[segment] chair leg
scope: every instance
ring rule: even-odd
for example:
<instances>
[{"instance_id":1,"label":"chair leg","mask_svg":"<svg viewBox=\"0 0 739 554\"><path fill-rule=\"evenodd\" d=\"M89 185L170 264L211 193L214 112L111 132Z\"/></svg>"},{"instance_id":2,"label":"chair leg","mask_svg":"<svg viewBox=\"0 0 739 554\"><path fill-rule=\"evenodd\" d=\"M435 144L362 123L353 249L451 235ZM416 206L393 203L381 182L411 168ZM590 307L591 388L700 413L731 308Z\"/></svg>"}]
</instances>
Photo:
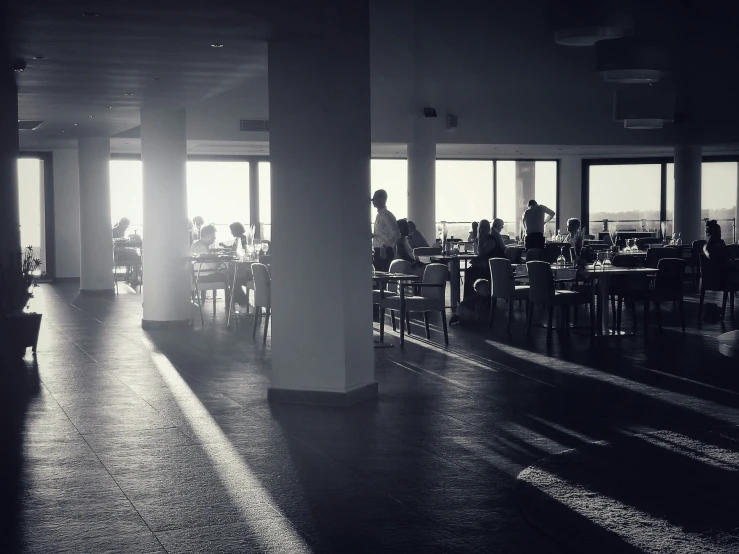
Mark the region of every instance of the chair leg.
<instances>
[{"instance_id":1,"label":"chair leg","mask_svg":"<svg viewBox=\"0 0 739 554\"><path fill-rule=\"evenodd\" d=\"M428 312L424 312L423 314L425 327L426 335L427 340L430 340L429 316Z\"/></svg>"},{"instance_id":2,"label":"chair leg","mask_svg":"<svg viewBox=\"0 0 739 554\"><path fill-rule=\"evenodd\" d=\"M246 304L247 302L246 309L247 316L250 312L250 290L247 286L246 291Z\"/></svg>"},{"instance_id":3,"label":"chair leg","mask_svg":"<svg viewBox=\"0 0 739 554\"><path fill-rule=\"evenodd\" d=\"M616 308L615 295L610 295L611 309L611 313L613 318L616 319L616 315L617 313ZM615 321L612 323L616 323Z\"/></svg>"},{"instance_id":4,"label":"chair leg","mask_svg":"<svg viewBox=\"0 0 739 554\"><path fill-rule=\"evenodd\" d=\"M577 326L578 320L579 307L580 305L579 304L575 304L573 308L573 322L574 326Z\"/></svg>"},{"instance_id":5,"label":"chair leg","mask_svg":"<svg viewBox=\"0 0 739 554\"><path fill-rule=\"evenodd\" d=\"M396 324L395 312L396 311L392 310L389 312L391 313L391 317L392 327L394 332L397 331Z\"/></svg>"},{"instance_id":6,"label":"chair leg","mask_svg":"<svg viewBox=\"0 0 739 554\"><path fill-rule=\"evenodd\" d=\"M534 306L533 302L529 301L527 304L527 314L526 321L527 337L528 335L529 337L531 328L533 311Z\"/></svg>"},{"instance_id":7,"label":"chair leg","mask_svg":"<svg viewBox=\"0 0 739 554\"><path fill-rule=\"evenodd\" d=\"M263 343L266 343L269 324L271 312L271 308L265 308L265 317L264 328Z\"/></svg>"},{"instance_id":8,"label":"chair leg","mask_svg":"<svg viewBox=\"0 0 739 554\"><path fill-rule=\"evenodd\" d=\"M447 321L446 317L445 310L441 310L441 315L443 327L444 337L445 343L447 346L449 342L448 339L448 332Z\"/></svg>"},{"instance_id":9,"label":"chair leg","mask_svg":"<svg viewBox=\"0 0 739 554\"><path fill-rule=\"evenodd\" d=\"M705 294L706 290L702 287L701 286L699 305L698 323L701 324L702 318L702 312L704 304Z\"/></svg>"},{"instance_id":10,"label":"chair leg","mask_svg":"<svg viewBox=\"0 0 739 554\"><path fill-rule=\"evenodd\" d=\"M213 310L215 314L216 308L217 290L213 290L212 294L213 300Z\"/></svg>"},{"instance_id":11,"label":"chair leg","mask_svg":"<svg viewBox=\"0 0 739 554\"><path fill-rule=\"evenodd\" d=\"M550 335L552 331L553 319L554 306L549 304L548 309L548 326L547 333L548 337Z\"/></svg>"},{"instance_id":12,"label":"chair leg","mask_svg":"<svg viewBox=\"0 0 739 554\"><path fill-rule=\"evenodd\" d=\"M655 308L657 316L657 321L658 327L660 330L662 329L661 304L659 301L655 301Z\"/></svg>"},{"instance_id":13,"label":"chair leg","mask_svg":"<svg viewBox=\"0 0 739 554\"><path fill-rule=\"evenodd\" d=\"M682 332L685 332L685 325L684 304L684 300L681 298L679 302L679 307L681 320Z\"/></svg>"},{"instance_id":14,"label":"chair leg","mask_svg":"<svg viewBox=\"0 0 739 554\"><path fill-rule=\"evenodd\" d=\"M409 312L406 312L405 314L406 332L408 336L411 336L411 332L410 321Z\"/></svg>"},{"instance_id":15,"label":"chair leg","mask_svg":"<svg viewBox=\"0 0 739 554\"><path fill-rule=\"evenodd\" d=\"M380 328L380 342L383 343L384 341L384 328L385 312L385 308L381 307L379 312Z\"/></svg>"},{"instance_id":16,"label":"chair leg","mask_svg":"<svg viewBox=\"0 0 739 554\"><path fill-rule=\"evenodd\" d=\"M489 314L489 328L492 328L494 320L494 311L496 306L497 300L495 296L491 297L491 298Z\"/></svg>"},{"instance_id":17,"label":"chair leg","mask_svg":"<svg viewBox=\"0 0 739 554\"><path fill-rule=\"evenodd\" d=\"M734 314L734 305L735 295L735 291L731 291L730 294L730 304L731 316L733 320Z\"/></svg>"},{"instance_id":18,"label":"chair leg","mask_svg":"<svg viewBox=\"0 0 739 554\"><path fill-rule=\"evenodd\" d=\"M261 309L260 307L255 305L254 319L253 332L253 337L251 338L255 339L256 336L256 332L258 324L259 314Z\"/></svg>"},{"instance_id":19,"label":"chair leg","mask_svg":"<svg viewBox=\"0 0 739 554\"><path fill-rule=\"evenodd\" d=\"M617 317L617 323L616 327L618 332L622 331L621 330L622 317L623 303L623 299L621 295L619 295L617 307L617 314L616 319Z\"/></svg>"},{"instance_id":20,"label":"chair leg","mask_svg":"<svg viewBox=\"0 0 739 554\"><path fill-rule=\"evenodd\" d=\"M721 314L720 318L722 321L724 320L726 307L728 296L728 292L724 292L723 295Z\"/></svg>"},{"instance_id":21,"label":"chair leg","mask_svg":"<svg viewBox=\"0 0 739 554\"><path fill-rule=\"evenodd\" d=\"M565 305L565 306L561 307L564 309L564 325L565 333L569 335L570 319L570 307Z\"/></svg>"},{"instance_id":22,"label":"chair leg","mask_svg":"<svg viewBox=\"0 0 739 554\"><path fill-rule=\"evenodd\" d=\"M507 319L507 332L509 332L513 314L513 300L509 300L507 308L508 308Z\"/></svg>"}]
</instances>

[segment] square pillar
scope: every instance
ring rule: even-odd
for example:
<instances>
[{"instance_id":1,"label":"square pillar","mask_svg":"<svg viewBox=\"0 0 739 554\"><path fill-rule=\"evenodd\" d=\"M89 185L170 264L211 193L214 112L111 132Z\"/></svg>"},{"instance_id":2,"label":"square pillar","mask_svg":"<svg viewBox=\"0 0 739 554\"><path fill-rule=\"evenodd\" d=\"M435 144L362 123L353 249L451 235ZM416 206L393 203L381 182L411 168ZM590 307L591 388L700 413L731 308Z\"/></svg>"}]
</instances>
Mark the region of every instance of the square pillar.
<instances>
[{"instance_id":1,"label":"square pillar","mask_svg":"<svg viewBox=\"0 0 739 554\"><path fill-rule=\"evenodd\" d=\"M683 244L690 245L692 241L704 238L703 225L701 219L701 187L702 165L702 147L693 145L681 145L675 147L674 162L674 177L675 183L673 232L680 232Z\"/></svg>"},{"instance_id":2,"label":"square pillar","mask_svg":"<svg viewBox=\"0 0 739 554\"><path fill-rule=\"evenodd\" d=\"M18 94L7 41L0 39L0 109L0 263L4 268L11 264L10 269L19 271L21 258L19 206L17 164L19 148L18 123ZM2 19L0 21L0 32L5 30Z\"/></svg>"},{"instance_id":3,"label":"square pillar","mask_svg":"<svg viewBox=\"0 0 739 554\"><path fill-rule=\"evenodd\" d=\"M408 219L414 222L421 233L432 243L437 235L435 210L436 206L435 187L436 144L433 134L433 125L436 121L433 117L429 122L420 114L415 114L413 141L408 144Z\"/></svg>"},{"instance_id":4,"label":"square pillar","mask_svg":"<svg viewBox=\"0 0 739 554\"><path fill-rule=\"evenodd\" d=\"M161 328L184 326L191 324L191 265L189 259L189 221L187 212L186 165L187 156L185 110L161 108L141 107L141 148L143 176L143 196L145 237L143 245L144 278L143 293L143 316L142 327L147 328Z\"/></svg>"},{"instance_id":5,"label":"square pillar","mask_svg":"<svg viewBox=\"0 0 739 554\"><path fill-rule=\"evenodd\" d=\"M319 24L317 38L275 40L269 44L269 67L270 147L272 202L271 294L272 310L272 380L268 398L277 401L347 405L375 395L371 278L371 233L366 219L370 201L370 119L369 14L368 1L327 0L313 3Z\"/></svg>"},{"instance_id":6,"label":"square pillar","mask_svg":"<svg viewBox=\"0 0 739 554\"><path fill-rule=\"evenodd\" d=\"M113 270L113 251L110 197L110 139L106 137L87 137L78 139L80 202L80 293L85 294L114 294Z\"/></svg>"}]
</instances>

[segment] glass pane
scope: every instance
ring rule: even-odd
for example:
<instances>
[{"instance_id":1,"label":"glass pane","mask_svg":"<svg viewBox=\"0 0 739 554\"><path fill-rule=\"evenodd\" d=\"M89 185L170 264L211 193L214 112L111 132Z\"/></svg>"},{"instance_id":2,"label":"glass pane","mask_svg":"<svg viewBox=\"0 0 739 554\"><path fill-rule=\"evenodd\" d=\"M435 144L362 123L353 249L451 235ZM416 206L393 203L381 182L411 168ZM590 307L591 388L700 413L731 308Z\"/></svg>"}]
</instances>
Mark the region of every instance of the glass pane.
<instances>
[{"instance_id":1,"label":"glass pane","mask_svg":"<svg viewBox=\"0 0 739 554\"><path fill-rule=\"evenodd\" d=\"M603 230L602 220L607 219L616 224L618 229L625 231L642 231L644 226L647 230L655 230L659 229L661 192L661 164L630 164L626 165L590 165L589 215L590 232L595 235Z\"/></svg>"},{"instance_id":2,"label":"glass pane","mask_svg":"<svg viewBox=\"0 0 739 554\"><path fill-rule=\"evenodd\" d=\"M259 205L260 237L267 240L271 240L271 169L270 162L258 162L259 193Z\"/></svg>"},{"instance_id":3,"label":"glass pane","mask_svg":"<svg viewBox=\"0 0 739 554\"><path fill-rule=\"evenodd\" d=\"M132 234L135 230L143 239L144 234L143 223L143 207L142 162L138 160L110 160L110 182L111 226L118 222L121 218L125 217L129 219L131 224L127 232Z\"/></svg>"},{"instance_id":4,"label":"glass pane","mask_svg":"<svg viewBox=\"0 0 739 554\"><path fill-rule=\"evenodd\" d=\"M734 220L736 212L738 167L737 162L706 162L702 164L701 219L715 219L722 228L722 237L727 243L734 242Z\"/></svg>"},{"instance_id":5,"label":"glass pane","mask_svg":"<svg viewBox=\"0 0 739 554\"><path fill-rule=\"evenodd\" d=\"M45 272L45 252L43 252L42 221L43 214L42 195L41 160L37 158L20 158L18 162L18 180L20 231L21 247L33 246L34 255L42 260L41 270Z\"/></svg>"},{"instance_id":6,"label":"glass pane","mask_svg":"<svg viewBox=\"0 0 739 554\"><path fill-rule=\"evenodd\" d=\"M674 209L674 193L675 189L674 174L674 163L666 163L666 227L665 234L671 236L673 231Z\"/></svg>"},{"instance_id":7,"label":"glass pane","mask_svg":"<svg viewBox=\"0 0 739 554\"><path fill-rule=\"evenodd\" d=\"M504 160L497 162L496 201L496 217L503 220L505 224L502 233L514 238L521 235L521 217L531 199L535 199L540 203L556 211L557 201L557 161L520 161ZM555 230L556 223L555 219L546 226L546 231Z\"/></svg>"},{"instance_id":8,"label":"glass pane","mask_svg":"<svg viewBox=\"0 0 739 554\"><path fill-rule=\"evenodd\" d=\"M373 192L378 189L384 189L388 195L387 207L397 219L408 218L408 172L406 159L371 159L371 191L368 197L368 202L370 213L370 221L374 223L376 212L369 200Z\"/></svg>"},{"instance_id":9,"label":"glass pane","mask_svg":"<svg viewBox=\"0 0 739 554\"><path fill-rule=\"evenodd\" d=\"M187 190L188 216L190 220L199 215L204 218L206 224L213 224L217 231L217 242L229 242L233 240L228 226L234 222L240 222L248 227L250 220L249 189L249 162L187 161Z\"/></svg>"},{"instance_id":10,"label":"glass pane","mask_svg":"<svg viewBox=\"0 0 739 554\"><path fill-rule=\"evenodd\" d=\"M437 222L447 221L448 236L466 240L471 228L471 222L486 219L492 222L493 206L493 162L486 160L477 161L463 160L436 160L436 197L435 218Z\"/></svg>"}]
</instances>

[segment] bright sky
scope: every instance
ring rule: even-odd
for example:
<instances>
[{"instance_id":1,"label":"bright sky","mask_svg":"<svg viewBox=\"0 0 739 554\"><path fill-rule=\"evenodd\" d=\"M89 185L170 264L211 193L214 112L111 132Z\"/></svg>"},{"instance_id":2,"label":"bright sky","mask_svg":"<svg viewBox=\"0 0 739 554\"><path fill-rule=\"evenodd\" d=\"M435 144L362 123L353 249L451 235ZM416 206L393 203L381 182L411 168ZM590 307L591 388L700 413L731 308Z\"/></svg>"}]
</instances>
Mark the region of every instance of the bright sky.
<instances>
[{"instance_id":1,"label":"bright sky","mask_svg":"<svg viewBox=\"0 0 739 554\"><path fill-rule=\"evenodd\" d=\"M408 218L408 212L407 159L372 159L371 164L371 193L378 189L384 189L388 194L387 207L397 219ZM368 205L371 223L375 220L376 211L368 199Z\"/></svg>"},{"instance_id":2,"label":"bright sky","mask_svg":"<svg viewBox=\"0 0 739 554\"><path fill-rule=\"evenodd\" d=\"M40 251L41 241L41 163L38 158L20 158L18 162L19 210L21 226L21 243L24 248L29 245Z\"/></svg>"}]
</instances>

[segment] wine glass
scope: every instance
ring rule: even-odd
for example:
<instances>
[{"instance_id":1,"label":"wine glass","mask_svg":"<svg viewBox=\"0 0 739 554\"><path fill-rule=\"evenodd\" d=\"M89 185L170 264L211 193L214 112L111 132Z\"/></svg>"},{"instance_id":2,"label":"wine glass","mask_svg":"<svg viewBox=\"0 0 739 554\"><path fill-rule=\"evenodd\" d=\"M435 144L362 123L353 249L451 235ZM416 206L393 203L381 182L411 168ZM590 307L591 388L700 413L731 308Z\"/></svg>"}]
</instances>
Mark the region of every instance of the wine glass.
<instances>
[{"instance_id":1,"label":"wine glass","mask_svg":"<svg viewBox=\"0 0 739 554\"><path fill-rule=\"evenodd\" d=\"M564 246L560 246L560 254L557 259L556 262L557 267L565 267L566 265L566 259L563 252L564 252Z\"/></svg>"},{"instance_id":2,"label":"wine glass","mask_svg":"<svg viewBox=\"0 0 739 554\"><path fill-rule=\"evenodd\" d=\"M682 241L681 234L679 231L677 234L676 245L682 245Z\"/></svg>"},{"instance_id":3,"label":"wine glass","mask_svg":"<svg viewBox=\"0 0 739 554\"><path fill-rule=\"evenodd\" d=\"M610 252L606 251L604 255L604 261L603 259L602 265L603 269L611 268L612 264L612 263L610 259Z\"/></svg>"},{"instance_id":4,"label":"wine glass","mask_svg":"<svg viewBox=\"0 0 739 554\"><path fill-rule=\"evenodd\" d=\"M268 254L267 253L269 250L269 242L266 242L266 241L262 243L262 250L264 254Z\"/></svg>"},{"instance_id":5,"label":"wine glass","mask_svg":"<svg viewBox=\"0 0 739 554\"><path fill-rule=\"evenodd\" d=\"M593 264L593 270L597 270L598 268L602 269L601 252L597 252L596 258Z\"/></svg>"}]
</instances>

